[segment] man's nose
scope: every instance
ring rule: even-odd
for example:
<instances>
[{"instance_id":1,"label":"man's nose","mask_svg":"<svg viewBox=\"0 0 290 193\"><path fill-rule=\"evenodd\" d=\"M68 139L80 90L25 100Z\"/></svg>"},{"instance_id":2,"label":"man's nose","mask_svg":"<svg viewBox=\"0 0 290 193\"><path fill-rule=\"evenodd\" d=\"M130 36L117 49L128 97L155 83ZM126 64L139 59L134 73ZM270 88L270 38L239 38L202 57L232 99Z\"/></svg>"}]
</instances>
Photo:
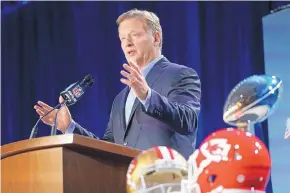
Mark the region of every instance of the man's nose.
<instances>
[{"instance_id":1,"label":"man's nose","mask_svg":"<svg viewBox=\"0 0 290 193\"><path fill-rule=\"evenodd\" d=\"M131 41L127 39L125 43L125 47L129 47L133 46L133 45L132 41Z\"/></svg>"},{"instance_id":2,"label":"man's nose","mask_svg":"<svg viewBox=\"0 0 290 193\"><path fill-rule=\"evenodd\" d=\"M129 47L133 45L132 39L128 34L124 39L124 43L125 47Z\"/></svg>"}]
</instances>

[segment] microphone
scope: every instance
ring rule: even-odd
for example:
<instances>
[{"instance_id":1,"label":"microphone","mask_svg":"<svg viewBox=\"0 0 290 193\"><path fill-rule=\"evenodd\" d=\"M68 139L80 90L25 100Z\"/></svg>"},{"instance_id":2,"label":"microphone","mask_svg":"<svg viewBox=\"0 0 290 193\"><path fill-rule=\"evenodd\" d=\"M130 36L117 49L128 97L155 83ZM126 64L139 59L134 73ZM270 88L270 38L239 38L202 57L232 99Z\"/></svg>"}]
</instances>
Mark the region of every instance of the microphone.
<instances>
[{"instance_id":1,"label":"microphone","mask_svg":"<svg viewBox=\"0 0 290 193\"><path fill-rule=\"evenodd\" d=\"M54 135L56 135L57 125L57 117L58 113L63 106L63 105L70 106L76 103L83 95L86 91L86 89L91 87L94 83L94 80L92 76L93 75L87 74L82 81L79 81L72 84L63 91L60 94L64 100L63 104L62 104L61 108L59 108L54 119L54 121L51 130L51 136Z\"/></svg>"},{"instance_id":2,"label":"microphone","mask_svg":"<svg viewBox=\"0 0 290 193\"><path fill-rule=\"evenodd\" d=\"M89 74L87 75L86 75L82 81L78 81L78 82L72 84L63 91L60 94L66 102L66 105L69 106L75 104L83 95L87 88L91 87L94 82L94 81L93 77Z\"/></svg>"}]
</instances>

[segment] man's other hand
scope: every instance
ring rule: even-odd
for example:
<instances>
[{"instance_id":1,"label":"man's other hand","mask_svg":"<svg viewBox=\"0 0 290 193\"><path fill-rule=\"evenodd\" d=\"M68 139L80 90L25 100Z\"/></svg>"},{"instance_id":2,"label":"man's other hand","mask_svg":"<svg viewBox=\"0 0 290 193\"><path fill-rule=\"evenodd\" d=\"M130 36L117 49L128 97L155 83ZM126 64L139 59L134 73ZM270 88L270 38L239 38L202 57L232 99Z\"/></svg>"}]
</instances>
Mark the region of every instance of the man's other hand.
<instances>
[{"instance_id":1,"label":"man's other hand","mask_svg":"<svg viewBox=\"0 0 290 193\"><path fill-rule=\"evenodd\" d=\"M137 98L142 99L140 100L145 100L147 97L149 89L149 87L145 79L138 66L132 62L129 62L129 66L128 64L124 64L123 66L127 71L127 72L124 70L121 71L121 74L126 78L121 78L121 82L127 85L132 88Z\"/></svg>"},{"instance_id":2,"label":"man's other hand","mask_svg":"<svg viewBox=\"0 0 290 193\"><path fill-rule=\"evenodd\" d=\"M63 132L65 132L69 126L72 120L69 110L67 106L63 106L59 112L58 111L57 120L57 128ZM40 118L42 117L53 108L47 104L41 101L38 101L34 108L40 117ZM52 126L56 115L57 109L55 109L45 117L41 120L46 124ZM63 102L64 99L60 96L59 99L59 103Z\"/></svg>"}]
</instances>

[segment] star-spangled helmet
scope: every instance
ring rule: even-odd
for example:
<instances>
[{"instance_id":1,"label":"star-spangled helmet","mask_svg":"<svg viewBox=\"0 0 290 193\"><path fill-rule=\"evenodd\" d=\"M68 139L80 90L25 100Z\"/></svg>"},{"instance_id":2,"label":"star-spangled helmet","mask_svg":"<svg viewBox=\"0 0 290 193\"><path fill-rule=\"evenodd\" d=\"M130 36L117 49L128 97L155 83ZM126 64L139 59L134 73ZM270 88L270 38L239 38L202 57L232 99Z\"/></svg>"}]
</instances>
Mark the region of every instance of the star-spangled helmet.
<instances>
[{"instance_id":1,"label":"star-spangled helmet","mask_svg":"<svg viewBox=\"0 0 290 193\"><path fill-rule=\"evenodd\" d=\"M188 179L184 189L186 193L264 193L269 179L271 164L270 154L266 146L260 139L248 132L247 132L232 128L228 128L226 129L222 129L212 133L203 141L198 149L189 157L188 164Z\"/></svg>"},{"instance_id":2,"label":"star-spangled helmet","mask_svg":"<svg viewBox=\"0 0 290 193\"><path fill-rule=\"evenodd\" d=\"M171 148L163 146L157 146L143 151L132 160L129 166L126 177L127 181L127 193L149 193L176 192L180 192L181 185L180 181L187 176L187 160L179 153L175 150Z\"/></svg>"}]
</instances>

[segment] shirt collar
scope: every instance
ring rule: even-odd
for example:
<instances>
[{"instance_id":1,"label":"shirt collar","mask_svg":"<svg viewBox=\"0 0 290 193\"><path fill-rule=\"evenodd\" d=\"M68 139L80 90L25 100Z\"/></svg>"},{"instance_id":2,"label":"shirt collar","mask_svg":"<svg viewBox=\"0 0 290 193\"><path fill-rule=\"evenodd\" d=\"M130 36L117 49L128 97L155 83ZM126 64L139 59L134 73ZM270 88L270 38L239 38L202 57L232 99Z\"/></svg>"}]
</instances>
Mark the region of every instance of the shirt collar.
<instances>
[{"instance_id":1,"label":"shirt collar","mask_svg":"<svg viewBox=\"0 0 290 193\"><path fill-rule=\"evenodd\" d=\"M163 58L163 55L160 55L160 56L151 61L150 63L141 69L141 71L144 77L148 76L147 75L156 63L162 58Z\"/></svg>"}]
</instances>

